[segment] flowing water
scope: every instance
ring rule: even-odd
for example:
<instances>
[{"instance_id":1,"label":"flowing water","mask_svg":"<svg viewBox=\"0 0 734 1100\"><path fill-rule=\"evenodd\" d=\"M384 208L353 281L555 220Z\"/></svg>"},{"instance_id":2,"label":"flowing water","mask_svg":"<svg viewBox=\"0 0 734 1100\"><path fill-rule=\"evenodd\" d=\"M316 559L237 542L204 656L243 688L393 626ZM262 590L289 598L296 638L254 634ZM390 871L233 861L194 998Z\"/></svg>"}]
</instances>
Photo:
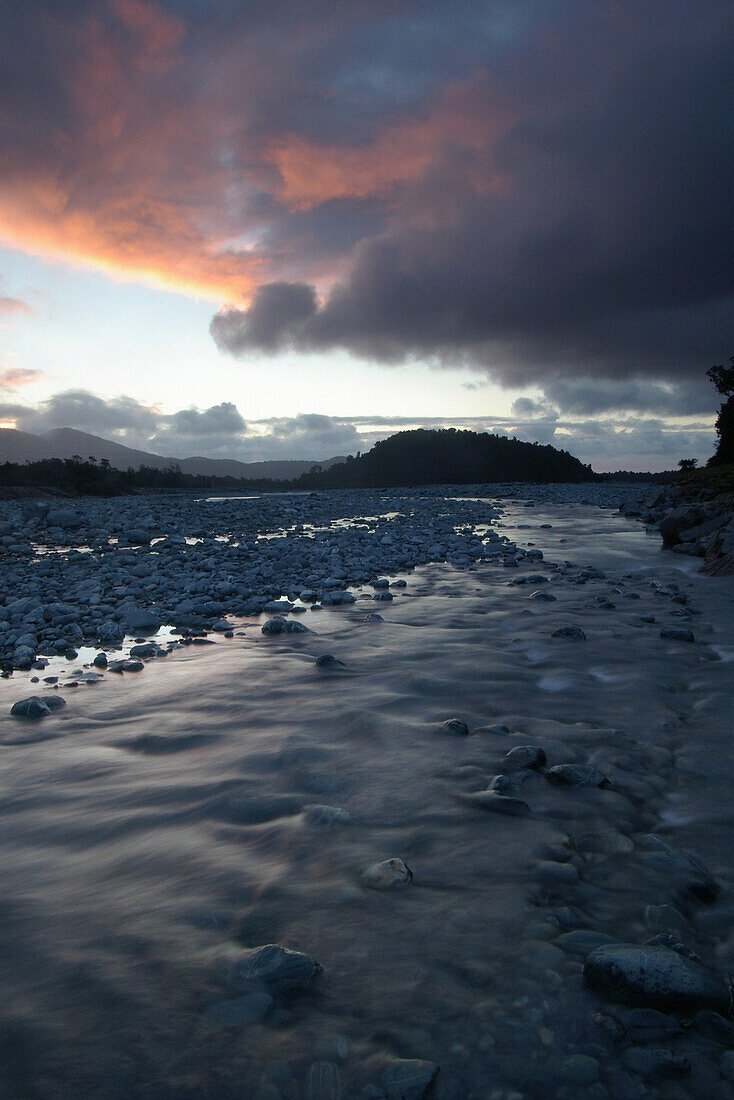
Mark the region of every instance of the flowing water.
<instances>
[{"instance_id":1,"label":"flowing water","mask_svg":"<svg viewBox=\"0 0 734 1100\"><path fill-rule=\"evenodd\" d=\"M575 570L553 574L536 562L556 602L530 600L531 586L507 584L523 569L425 567L408 576L408 588L390 604L367 602L300 615L313 633L266 638L255 620L244 623L245 636L175 651L141 672L64 690L67 708L30 727L7 717L11 702L29 693L24 673L0 684L0 850L2 854L0 1051L3 1097L316 1097L308 1068L316 1061L338 1066L344 1097L382 1095L367 1088L381 1059L427 1059L442 1067L431 1093L438 1097L538 1096L585 1095L574 1081L580 1051L599 1065L599 1095L613 1095L623 1076L593 1017L600 1003L583 989L580 961L553 943L565 930L584 927L640 941L646 905L673 902L670 885L637 859L644 834L654 830L700 852L726 888L717 906L684 914L719 961L729 962L732 871L731 743L732 580L689 577L642 527L610 512L578 506L528 508L503 502L503 532L542 549L548 560L601 567L609 576L574 583ZM232 998L228 964L246 949L273 942L307 953L325 967L314 987L276 1002L259 1022L224 1027L211 1007ZM543 746L550 764L591 760L613 780L608 790L558 790L532 771L517 780L532 815L518 819L484 811L467 797L485 787L509 748L530 743ZM360 877L365 867L398 856L413 870L413 884L391 891L368 890ZM665 586L674 583L688 597L696 645L660 640L660 626L682 625ZM351 817L328 828L315 822L310 805L340 807ZM447 735L442 722L458 716L469 725L467 738ZM584 642L550 638L554 628L582 626ZM328 651L344 666L321 671L314 660ZM696 1069L682 1088L693 1097L702 1081ZM384 622L363 620L378 609Z\"/></svg>"}]
</instances>

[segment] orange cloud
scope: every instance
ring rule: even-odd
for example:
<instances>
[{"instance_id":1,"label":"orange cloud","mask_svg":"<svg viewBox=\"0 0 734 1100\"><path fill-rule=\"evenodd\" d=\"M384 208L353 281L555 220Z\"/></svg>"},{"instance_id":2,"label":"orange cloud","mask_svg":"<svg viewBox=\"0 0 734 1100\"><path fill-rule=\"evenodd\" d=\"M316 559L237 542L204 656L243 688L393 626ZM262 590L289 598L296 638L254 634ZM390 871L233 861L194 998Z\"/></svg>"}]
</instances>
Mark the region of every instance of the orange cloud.
<instances>
[{"instance_id":1,"label":"orange cloud","mask_svg":"<svg viewBox=\"0 0 734 1100\"><path fill-rule=\"evenodd\" d=\"M42 371L33 369L17 368L4 368L0 367L0 388L8 390L14 390L21 386L34 382L45 373Z\"/></svg>"},{"instance_id":2,"label":"orange cloud","mask_svg":"<svg viewBox=\"0 0 734 1100\"><path fill-rule=\"evenodd\" d=\"M442 148L449 145L477 151L486 148L507 121L498 111L493 119L488 119L486 111L474 109L469 88L455 87L448 92L439 106L424 119L400 122L387 129L368 145L354 147L318 144L295 135L270 145L269 154L281 177L280 199L292 209L305 210L329 199L383 197L399 186L417 180L440 157ZM478 176L474 182L483 189L489 180Z\"/></svg>"}]
</instances>

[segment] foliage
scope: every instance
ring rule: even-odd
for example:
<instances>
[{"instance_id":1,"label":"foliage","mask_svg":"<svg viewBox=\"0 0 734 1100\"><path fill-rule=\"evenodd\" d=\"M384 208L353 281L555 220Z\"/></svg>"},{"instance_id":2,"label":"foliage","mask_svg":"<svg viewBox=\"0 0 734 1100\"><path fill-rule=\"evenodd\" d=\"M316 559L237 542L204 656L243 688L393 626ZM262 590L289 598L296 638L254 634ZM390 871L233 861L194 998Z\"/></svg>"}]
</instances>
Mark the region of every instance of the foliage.
<instances>
[{"instance_id":1,"label":"foliage","mask_svg":"<svg viewBox=\"0 0 734 1100\"><path fill-rule=\"evenodd\" d=\"M709 461L709 465L718 465L728 463L734 463L734 355L730 359L730 366L716 365L710 368L707 372L709 378L717 389L726 399L720 406L715 426L718 439L718 443L716 452Z\"/></svg>"}]
</instances>

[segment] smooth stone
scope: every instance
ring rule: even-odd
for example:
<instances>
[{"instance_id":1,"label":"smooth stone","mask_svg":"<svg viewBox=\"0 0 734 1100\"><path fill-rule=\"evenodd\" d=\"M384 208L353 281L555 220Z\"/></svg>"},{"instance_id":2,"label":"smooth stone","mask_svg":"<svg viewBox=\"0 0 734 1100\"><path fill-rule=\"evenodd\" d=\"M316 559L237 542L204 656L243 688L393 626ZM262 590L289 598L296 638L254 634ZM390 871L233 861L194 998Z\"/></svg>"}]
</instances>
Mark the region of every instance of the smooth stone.
<instances>
[{"instance_id":1,"label":"smooth stone","mask_svg":"<svg viewBox=\"0 0 734 1100\"><path fill-rule=\"evenodd\" d=\"M385 1067L380 1076L380 1083L383 1089L386 1100L421 1100L438 1073L440 1068L436 1063L414 1059L396 1061Z\"/></svg>"},{"instance_id":2,"label":"smooth stone","mask_svg":"<svg viewBox=\"0 0 734 1100\"><path fill-rule=\"evenodd\" d=\"M318 804L304 806L304 819L310 825L318 827L330 827L349 824L352 820L352 816L344 808Z\"/></svg>"},{"instance_id":3,"label":"smooth stone","mask_svg":"<svg viewBox=\"0 0 734 1100\"><path fill-rule=\"evenodd\" d=\"M265 1017L274 1003L274 999L269 994L262 992L256 992L240 997L221 1001L207 1007L203 1014L210 1021L221 1026L233 1026L244 1025L259 1022Z\"/></svg>"},{"instance_id":4,"label":"smooth stone","mask_svg":"<svg viewBox=\"0 0 734 1100\"><path fill-rule=\"evenodd\" d=\"M322 669L335 669L344 667L344 663L331 654L327 653L322 655L317 658L315 663L317 668Z\"/></svg>"},{"instance_id":5,"label":"smooth stone","mask_svg":"<svg viewBox=\"0 0 734 1100\"><path fill-rule=\"evenodd\" d=\"M92 663L96 668L103 669L107 668L108 662L107 656L104 652L100 652L93 658Z\"/></svg>"},{"instance_id":6,"label":"smooth stone","mask_svg":"<svg viewBox=\"0 0 734 1100\"><path fill-rule=\"evenodd\" d=\"M579 880L578 871L572 863L564 863L547 860L537 862L535 873L541 881L546 884L571 885L576 884Z\"/></svg>"},{"instance_id":7,"label":"smooth stone","mask_svg":"<svg viewBox=\"0 0 734 1100\"><path fill-rule=\"evenodd\" d=\"M684 628L665 628L660 631L661 639L678 641L690 643L695 642L695 637L692 631Z\"/></svg>"},{"instance_id":8,"label":"smooth stone","mask_svg":"<svg viewBox=\"0 0 734 1100\"><path fill-rule=\"evenodd\" d=\"M560 786L583 787L592 787L599 788L609 786L609 780L600 770L590 765L570 764L562 764L551 767L546 774L547 780L554 785Z\"/></svg>"},{"instance_id":9,"label":"smooth stone","mask_svg":"<svg viewBox=\"0 0 734 1100\"><path fill-rule=\"evenodd\" d=\"M307 633L311 632L305 625L299 622L285 619L281 617L277 616L264 623L260 631L266 635L276 635L284 633Z\"/></svg>"},{"instance_id":10,"label":"smooth stone","mask_svg":"<svg viewBox=\"0 0 734 1100\"><path fill-rule=\"evenodd\" d=\"M630 1070L647 1080L653 1080L688 1074L691 1070L691 1063L687 1058L675 1055L670 1051L663 1048L635 1047L630 1047L622 1053L621 1058L624 1065Z\"/></svg>"},{"instance_id":11,"label":"smooth stone","mask_svg":"<svg viewBox=\"0 0 734 1100\"><path fill-rule=\"evenodd\" d=\"M599 1080L600 1066L598 1061L590 1056L582 1054L574 1054L562 1060L559 1068L564 1081L579 1087L589 1087Z\"/></svg>"},{"instance_id":12,"label":"smooth stone","mask_svg":"<svg viewBox=\"0 0 734 1100\"><path fill-rule=\"evenodd\" d=\"M726 982L719 976L698 963L686 958L664 946L642 946L627 944L604 945L594 950L586 959L583 970L585 980L590 987L618 1002L666 1011L694 1012L700 1009L709 1009L727 1015L731 1007L731 996Z\"/></svg>"},{"instance_id":13,"label":"smooth stone","mask_svg":"<svg viewBox=\"0 0 734 1100\"><path fill-rule=\"evenodd\" d=\"M635 1045L645 1043L656 1043L669 1040L682 1034L683 1030L677 1020L671 1016L652 1009L640 1008L635 1008L627 1010L620 1009L614 1012L614 1017L624 1026L626 1038Z\"/></svg>"},{"instance_id":14,"label":"smooth stone","mask_svg":"<svg viewBox=\"0 0 734 1100\"><path fill-rule=\"evenodd\" d=\"M229 966L229 982L233 989L243 992L259 986L274 995L309 987L323 971L322 965L306 954L288 949L279 945L272 944L252 949Z\"/></svg>"},{"instance_id":15,"label":"smooth stone","mask_svg":"<svg viewBox=\"0 0 734 1100\"><path fill-rule=\"evenodd\" d=\"M505 770L536 770L544 767L547 761L545 751L538 746L529 745L513 747L503 758L501 762Z\"/></svg>"},{"instance_id":16,"label":"smooth stone","mask_svg":"<svg viewBox=\"0 0 734 1100\"><path fill-rule=\"evenodd\" d=\"M551 593L544 590L536 590L530 594L529 598L539 602L557 602L557 597Z\"/></svg>"},{"instance_id":17,"label":"smooth stone","mask_svg":"<svg viewBox=\"0 0 734 1100\"><path fill-rule=\"evenodd\" d=\"M469 729L466 723L460 719L455 718L446 721L442 724L445 731L455 736L464 737L469 736Z\"/></svg>"},{"instance_id":18,"label":"smooth stone","mask_svg":"<svg viewBox=\"0 0 734 1100\"><path fill-rule=\"evenodd\" d=\"M11 716L32 719L40 719L66 706L66 701L61 695L49 695L47 696L32 696L16 702L11 708Z\"/></svg>"},{"instance_id":19,"label":"smooth stone","mask_svg":"<svg viewBox=\"0 0 734 1100\"><path fill-rule=\"evenodd\" d=\"M586 639L586 635L579 627L571 626L565 626L553 631L550 636L553 638L581 641Z\"/></svg>"},{"instance_id":20,"label":"smooth stone","mask_svg":"<svg viewBox=\"0 0 734 1100\"><path fill-rule=\"evenodd\" d=\"M507 776L503 774L499 774L494 776L488 785L487 789L501 795L514 794L517 789L516 784Z\"/></svg>"},{"instance_id":21,"label":"smooth stone","mask_svg":"<svg viewBox=\"0 0 734 1100\"><path fill-rule=\"evenodd\" d=\"M411 884L413 880L413 873L399 857L393 857L384 861L373 864L362 872L361 879L364 885L372 889L387 890Z\"/></svg>"}]
</instances>

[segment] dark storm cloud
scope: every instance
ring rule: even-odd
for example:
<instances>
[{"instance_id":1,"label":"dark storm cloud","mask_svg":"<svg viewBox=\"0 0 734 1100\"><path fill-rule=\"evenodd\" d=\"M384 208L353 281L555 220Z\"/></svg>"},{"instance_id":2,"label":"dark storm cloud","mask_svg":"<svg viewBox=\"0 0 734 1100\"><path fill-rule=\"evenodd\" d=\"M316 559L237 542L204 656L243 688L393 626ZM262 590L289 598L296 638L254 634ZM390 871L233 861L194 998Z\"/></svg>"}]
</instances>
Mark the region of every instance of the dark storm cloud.
<instances>
[{"instance_id":1,"label":"dark storm cloud","mask_svg":"<svg viewBox=\"0 0 734 1100\"><path fill-rule=\"evenodd\" d=\"M308 351L337 348L387 363L423 359L449 368L469 364L508 385L622 380L635 388L642 408L664 408L662 391L644 396L645 381L686 381L730 355L734 339L732 185L734 181L732 23L729 4L718 0L539 0L529 5L500 1L320 0L300 5L284 0L231 0L217 4L178 0L32 0L1 6L0 239L20 247L224 302L211 325L220 349L240 357L292 347ZM601 387L613 409L621 398Z\"/></svg>"},{"instance_id":2,"label":"dark storm cloud","mask_svg":"<svg viewBox=\"0 0 734 1100\"><path fill-rule=\"evenodd\" d=\"M632 379L643 407L664 407L659 390L646 399L641 379L697 375L734 343L734 287L732 185L734 181L732 25L722 4L556 5L510 41L492 72L476 74L473 93L485 112L488 132L493 111L506 120L485 146L446 137L419 178L408 183L388 229L356 247L349 272L334 285L315 314L294 327L286 313L281 341L269 323L267 348L285 342L304 349L342 347L364 357L395 363L412 357L435 358L449 366L469 362L483 366L502 381L515 385L567 376ZM258 347L253 309L228 315L227 326L242 324Z\"/></svg>"}]
</instances>

